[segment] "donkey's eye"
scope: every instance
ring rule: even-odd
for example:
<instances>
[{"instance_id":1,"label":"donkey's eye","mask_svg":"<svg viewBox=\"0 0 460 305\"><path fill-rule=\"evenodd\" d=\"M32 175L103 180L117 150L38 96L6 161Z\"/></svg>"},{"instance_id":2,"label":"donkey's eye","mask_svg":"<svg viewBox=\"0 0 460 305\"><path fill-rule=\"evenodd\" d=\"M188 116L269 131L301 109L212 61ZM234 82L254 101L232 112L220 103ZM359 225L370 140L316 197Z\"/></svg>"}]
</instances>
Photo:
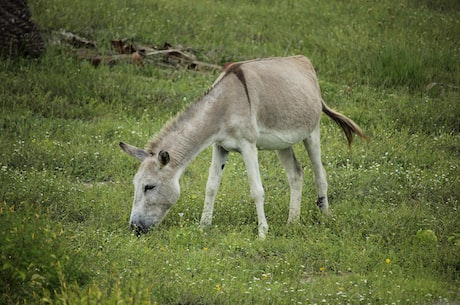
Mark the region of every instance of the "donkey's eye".
<instances>
[{"instance_id":1,"label":"donkey's eye","mask_svg":"<svg viewBox=\"0 0 460 305\"><path fill-rule=\"evenodd\" d=\"M150 190L152 190L156 188L156 185L145 185L144 190L144 192L146 192Z\"/></svg>"}]
</instances>

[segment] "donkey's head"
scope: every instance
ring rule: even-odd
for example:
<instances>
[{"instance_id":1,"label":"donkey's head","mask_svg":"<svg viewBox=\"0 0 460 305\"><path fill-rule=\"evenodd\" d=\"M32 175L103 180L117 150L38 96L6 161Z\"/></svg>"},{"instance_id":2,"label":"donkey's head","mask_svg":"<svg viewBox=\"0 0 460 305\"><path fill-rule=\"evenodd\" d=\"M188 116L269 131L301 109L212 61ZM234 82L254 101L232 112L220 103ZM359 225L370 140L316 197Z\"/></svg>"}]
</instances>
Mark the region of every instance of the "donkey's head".
<instances>
[{"instance_id":1,"label":"donkey's head","mask_svg":"<svg viewBox=\"0 0 460 305\"><path fill-rule=\"evenodd\" d=\"M131 228L136 230L136 234L146 233L150 227L154 226L160 223L170 209L177 201L180 195L180 188L178 179L175 173L168 164L170 160L169 153L162 150L157 153L152 154L142 149L120 142L120 146L125 153L141 161L140 167L133 181L135 189L134 192L134 199L130 219Z\"/></svg>"}]
</instances>

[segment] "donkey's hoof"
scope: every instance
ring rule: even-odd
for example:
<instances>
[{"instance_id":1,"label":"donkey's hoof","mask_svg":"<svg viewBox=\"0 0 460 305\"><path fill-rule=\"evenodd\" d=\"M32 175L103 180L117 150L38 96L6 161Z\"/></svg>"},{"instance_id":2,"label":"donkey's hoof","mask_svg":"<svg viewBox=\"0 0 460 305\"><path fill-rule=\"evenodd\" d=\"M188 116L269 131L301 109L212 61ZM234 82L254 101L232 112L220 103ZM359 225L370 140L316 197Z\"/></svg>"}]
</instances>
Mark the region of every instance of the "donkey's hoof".
<instances>
[{"instance_id":1,"label":"donkey's hoof","mask_svg":"<svg viewBox=\"0 0 460 305\"><path fill-rule=\"evenodd\" d=\"M259 239L264 240L266 239L266 236L268 232L268 225L266 224L264 225L259 225L258 234Z\"/></svg>"},{"instance_id":2,"label":"donkey's hoof","mask_svg":"<svg viewBox=\"0 0 460 305\"><path fill-rule=\"evenodd\" d=\"M211 223L204 222L200 222L199 227L199 228L203 230L211 226Z\"/></svg>"},{"instance_id":3,"label":"donkey's hoof","mask_svg":"<svg viewBox=\"0 0 460 305\"><path fill-rule=\"evenodd\" d=\"M327 197L318 197L318 199L316 203L322 213L327 215L328 213L329 215L329 211Z\"/></svg>"},{"instance_id":4,"label":"donkey's hoof","mask_svg":"<svg viewBox=\"0 0 460 305\"><path fill-rule=\"evenodd\" d=\"M288 220L287 222L288 224L292 224L300 222L300 210L296 209L291 209L289 212Z\"/></svg>"},{"instance_id":5,"label":"donkey's hoof","mask_svg":"<svg viewBox=\"0 0 460 305\"><path fill-rule=\"evenodd\" d=\"M202 215L201 219L200 220L200 225L199 225L201 229L203 229L210 226L212 223L212 216L206 215Z\"/></svg>"}]
</instances>

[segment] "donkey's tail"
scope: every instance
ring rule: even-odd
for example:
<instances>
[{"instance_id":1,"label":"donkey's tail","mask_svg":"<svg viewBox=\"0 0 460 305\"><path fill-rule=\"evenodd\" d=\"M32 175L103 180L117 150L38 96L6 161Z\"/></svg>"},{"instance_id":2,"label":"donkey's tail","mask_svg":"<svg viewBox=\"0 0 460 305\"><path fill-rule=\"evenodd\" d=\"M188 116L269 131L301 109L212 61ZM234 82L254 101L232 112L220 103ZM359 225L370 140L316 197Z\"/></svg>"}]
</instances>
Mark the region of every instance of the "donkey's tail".
<instances>
[{"instance_id":1,"label":"donkey's tail","mask_svg":"<svg viewBox=\"0 0 460 305\"><path fill-rule=\"evenodd\" d=\"M351 146L353 139L353 133L357 134L357 135L363 139L368 140L368 137L364 134L360 128L354 121L342 114L329 108L322 99L322 111L328 116L334 120L343 130L347 138L349 146Z\"/></svg>"}]
</instances>

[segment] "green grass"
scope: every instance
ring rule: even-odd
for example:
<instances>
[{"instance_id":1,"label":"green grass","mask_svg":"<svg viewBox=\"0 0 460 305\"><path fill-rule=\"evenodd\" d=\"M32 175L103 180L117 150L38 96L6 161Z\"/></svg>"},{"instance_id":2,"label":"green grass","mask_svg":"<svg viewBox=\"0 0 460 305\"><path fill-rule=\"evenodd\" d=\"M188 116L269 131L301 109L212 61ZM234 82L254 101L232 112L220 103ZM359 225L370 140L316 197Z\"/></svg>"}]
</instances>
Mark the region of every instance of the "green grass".
<instances>
[{"instance_id":1,"label":"green grass","mask_svg":"<svg viewBox=\"0 0 460 305\"><path fill-rule=\"evenodd\" d=\"M458 304L460 300L460 168L460 42L460 8L456 1L268 1L129 1L33 1L29 1L35 21L41 26L49 47L41 59L0 59L0 287L0 304L307 304ZM158 229L137 239L128 227L133 191L131 181L139 164L121 152L117 143L122 140L142 147L174 114L203 94L217 76L217 72L163 69L153 66L139 67L125 63L110 67L97 67L74 60L72 48L55 42L60 28L95 40L104 51L108 51L110 40L127 37L141 43L185 45L197 50L199 59L219 64L258 57L303 54L311 58L318 72L324 99L333 107L354 119L372 139L367 143L357 140L350 151L339 128L327 117L321 122L323 161L328 174L332 215L326 218L316 209L314 183L308 159L301 145L294 147L305 170L301 223L287 226L289 188L282 168L273 152L260 152L261 174L266 191L266 212L270 228L266 241L258 240L255 208L250 199L246 174L240 156L231 153L216 203L213 226L203 231L198 228L211 152L208 148L189 166L181 180L182 196Z\"/></svg>"}]
</instances>

